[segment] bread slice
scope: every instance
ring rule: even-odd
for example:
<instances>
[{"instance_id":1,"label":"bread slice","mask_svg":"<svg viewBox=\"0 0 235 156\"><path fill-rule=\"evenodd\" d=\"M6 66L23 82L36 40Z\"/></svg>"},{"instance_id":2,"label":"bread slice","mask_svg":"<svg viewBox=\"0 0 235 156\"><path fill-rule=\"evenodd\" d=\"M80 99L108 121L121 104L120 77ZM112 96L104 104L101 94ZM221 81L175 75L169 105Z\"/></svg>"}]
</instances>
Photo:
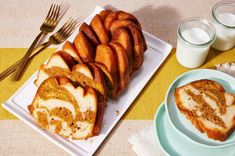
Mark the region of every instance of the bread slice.
<instances>
[{"instance_id":1,"label":"bread slice","mask_svg":"<svg viewBox=\"0 0 235 156\"><path fill-rule=\"evenodd\" d=\"M97 116L94 128L93 129L93 135L99 135L102 126L103 118L105 111L107 96L107 90L105 80L103 73L95 64L92 63L88 64L90 70L93 76L93 80L95 84L100 84L95 86L97 87L94 89L98 90L97 94L98 100ZM102 91L99 91L100 89Z\"/></svg>"},{"instance_id":2,"label":"bread slice","mask_svg":"<svg viewBox=\"0 0 235 156\"><path fill-rule=\"evenodd\" d=\"M98 37L101 43L108 43L110 40L110 34L106 29L101 18L99 14L98 14L94 16L90 24L90 25Z\"/></svg>"},{"instance_id":3,"label":"bread slice","mask_svg":"<svg viewBox=\"0 0 235 156\"><path fill-rule=\"evenodd\" d=\"M44 81L39 87L37 92L31 105L27 106L30 112L37 122L43 129L47 129L62 136L66 138L71 137L74 139L84 139L93 136L93 128L95 124L97 110L97 106L98 102L97 97L95 90L89 87L85 88L79 86L75 88L66 77L50 77Z\"/></svg>"},{"instance_id":4,"label":"bread slice","mask_svg":"<svg viewBox=\"0 0 235 156\"><path fill-rule=\"evenodd\" d=\"M119 14L116 12L112 12L108 14L104 21L104 25L106 29L106 30L110 30L110 27L113 22L118 19L117 15Z\"/></svg>"},{"instance_id":5,"label":"bread slice","mask_svg":"<svg viewBox=\"0 0 235 156\"><path fill-rule=\"evenodd\" d=\"M106 85L107 95L111 97L112 99L113 95L113 93L114 91L112 90L117 90L117 84L116 79L114 79L112 74L107 70L106 66L103 65L103 64L95 62L94 65L101 70L104 76L104 80Z\"/></svg>"},{"instance_id":6,"label":"bread slice","mask_svg":"<svg viewBox=\"0 0 235 156\"><path fill-rule=\"evenodd\" d=\"M96 53L95 62L99 63L97 64L102 64L107 70L110 74L112 78L111 79L113 80L113 84L112 86L108 86L108 95L114 98L118 97L117 96L118 82L118 70L117 57L115 52L109 44L99 44L101 45L97 46ZM111 87L113 88L110 88Z\"/></svg>"},{"instance_id":7,"label":"bread slice","mask_svg":"<svg viewBox=\"0 0 235 156\"><path fill-rule=\"evenodd\" d=\"M175 101L177 106L181 113L185 114L188 119L193 123L196 128L200 130L201 133L206 133L208 137L216 140L225 141L234 130L235 128L235 94L226 93L222 85L215 81L204 79L192 82L180 87L175 90Z\"/></svg>"},{"instance_id":8,"label":"bread slice","mask_svg":"<svg viewBox=\"0 0 235 156\"><path fill-rule=\"evenodd\" d=\"M92 63L88 64L78 64L74 66L72 73L72 79L74 83L84 87L90 87L96 90L98 100L97 111L97 116L93 130L93 135L98 135L100 132L102 126L103 116L105 111L106 97L106 85L104 81L104 77L102 71L98 68Z\"/></svg>"},{"instance_id":9,"label":"bread slice","mask_svg":"<svg viewBox=\"0 0 235 156\"><path fill-rule=\"evenodd\" d=\"M106 67L110 73L116 73L117 71L117 61L115 53L109 44L101 44L97 47L96 51L96 55L95 60L97 63L100 63L106 66Z\"/></svg>"},{"instance_id":10,"label":"bread slice","mask_svg":"<svg viewBox=\"0 0 235 156\"><path fill-rule=\"evenodd\" d=\"M57 51L56 53L60 55L68 66L70 70L71 69L72 69L73 66L78 63L71 55L63 51Z\"/></svg>"},{"instance_id":11,"label":"bread slice","mask_svg":"<svg viewBox=\"0 0 235 156\"><path fill-rule=\"evenodd\" d=\"M95 84L96 82L96 85L96 87L92 87L99 91L103 96L104 94L105 100L106 98L107 92L105 80L104 75L101 69L97 67L94 63L90 63L86 65L89 67L89 68L93 76L93 80ZM99 85L97 85L97 84L101 84Z\"/></svg>"},{"instance_id":12,"label":"bread slice","mask_svg":"<svg viewBox=\"0 0 235 156\"><path fill-rule=\"evenodd\" d=\"M129 71L129 64L127 55L124 48L123 47L120 43L116 42L111 42L109 43L114 50L116 54L117 59L118 71L118 91L117 95L121 95L120 94L127 86L130 78Z\"/></svg>"},{"instance_id":13,"label":"bread slice","mask_svg":"<svg viewBox=\"0 0 235 156\"><path fill-rule=\"evenodd\" d=\"M141 36L143 41L144 47L144 51L148 50L147 49L147 46L144 35L143 34L140 22L138 20L135 16L129 13L123 11L119 11L117 12L118 14L117 16L119 20L129 20L135 23L139 29L140 31Z\"/></svg>"},{"instance_id":14,"label":"bread slice","mask_svg":"<svg viewBox=\"0 0 235 156\"><path fill-rule=\"evenodd\" d=\"M95 50L94 48L87 37L84 33L85 32L79 32L77 36L76 36L74 40L74 44L76 48L77 49L79 54L82 59L83 62L86 63L93 62L94 60L95 54Z\"/></svg>"},{"instance_id":15,"label":"bread slice","mask_svg":"<svg viewBox=\"0 0 235 156\"><path fill-rule=\"evenodd\" d=\"M141 34L141 28L140 28L133 22L129 20L117 20L113 22L110 28L111 32L112 32L116 29L120 27L124 27L127 28L131 35L130 34L133 44L133 52L134 56L133 63L133 70L136 70L140 68L143 63L144 57L145 44Z\"/></svg>"},{"instance_id":16,"label":"bread slice","mask_svg":"<svg viewBox=\"0 0 235 156\"><path fill-rule=\"evenodd\" d=\"M84 32L89 39L92 43L93 45L98 46L96 45L100 44L100 42L97 36L94 31L93 31L89 25L84 22L80 27L79 30L80 31Z\"/></svg>"},{"instance_id":17,"label":"bread slice","mask_svg":"<svg viewBox=\"0 0 235 156\"><path fill-rule=\"evenodd\" d=\"M62 51L68 54L75 59L78 63L82 63L82 61L81 57L80 57L78 52L76 48L73 43L72 43L68 41L66 41L62 47Z\"/></svg>"},{"instance_id":18,"label":"bread slice","mask_svg":"<svg viewBox=\"0 0 235 156\"><path fill-rule=\"evenodd\" d=\"M106 96L106 87L104 81L104 77L100 69L96 67L91 63L89 64L78 64L74 66L72 72L71 71L71 76L69 77L72 81L80 83L80 85L84 86L89 86L95 89L101 93L102 95Z\"/></svg>"},{"instance_id":19,"label":"bread slice","mask_svg":"<svg viewBox=\"0 0 235 156\"><path fill-rule=\"evenodd\" d=\"M54 53L50 58L46 64L42 64L39 69L38 73L37 78L34 82L34 83L38 88L42 82L49 77L54 77L59 75L62 76L66 76L70 74L70 68L63 57L62 57L60 53Z\"/></svg>"},{"instance_id":20,"label":"bread slice","mask_svg":"<svg viewBox=\"0 0 235 156\"><path fill-rule=\"evenodd\" d=\"M144 59L144 43L142 39L141 34L139 29L133 25L129 25L128 27L132 34L134 46L133 54L134 52L133 66L133 70L137 70L142 66Z\"/></svg>"},{"instance_id":21,"label":"bread slice","mask_svg":"<svg viewBox=\"0 0 235 156\"><path fill-rule=\"evenodd\" d=\"M147 46L144 35L143 34L141 27L132 21L127 19L123 19L125 20L117 20L113 22L110 28L110 31L113 32L116 28L121 27L125 27L131 29L129 28L133 29L133 27L137 28L138 30L138 34L136 35L140 36L143 47L143 51L146 51L147 50ZM137 36L132 32L134 31L130 30L133 37Z\"/></svg>"},{"instance_id":22,"label":"bread slice","mask_svg":"<svg viewBox=\"0 0 235 156\"><path fill-rule=\"evenodd\" d=\"M116 29L112 32L112 41L120 43L124 48L126 53L128 57L129 67L129 72L130 76L132 74L133 62L133 54L134 56L133 51L133 45L131 41L131 38L129 34L127 29L124 27L120 27Z\"/></svg>"}]
</instances>

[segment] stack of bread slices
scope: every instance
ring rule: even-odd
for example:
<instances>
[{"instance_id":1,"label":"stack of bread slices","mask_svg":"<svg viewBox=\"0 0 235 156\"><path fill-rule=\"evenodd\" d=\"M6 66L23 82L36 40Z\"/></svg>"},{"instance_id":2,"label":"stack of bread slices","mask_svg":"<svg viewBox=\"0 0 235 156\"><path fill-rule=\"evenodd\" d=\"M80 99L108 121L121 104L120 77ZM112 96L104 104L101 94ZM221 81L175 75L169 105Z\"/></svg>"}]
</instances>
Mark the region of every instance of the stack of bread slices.
<instances>
[{"instance_id":1,"label":"stack of bread slices","mask_svg":"<svg viewBox=\"0 0 235 156\"><path fill-rule=\"evenodd\" d=\"M92 18L90 25L83 23L80 27L79 32L72 43L68 41L65 42L61 50L56 52L52 55L47 63L40 66L35 84L39 88L32 103L28 107L30 112L37 122L42 128L47 129L66 138L71 137L74 139L83 139L100 134L107 96L116 99L124 91L127 86L133 72L139 69L143 63L144 59L144 53L147 47L140 23L132 14L122 11L103 10Z\"/></svg>"}]
</instances>

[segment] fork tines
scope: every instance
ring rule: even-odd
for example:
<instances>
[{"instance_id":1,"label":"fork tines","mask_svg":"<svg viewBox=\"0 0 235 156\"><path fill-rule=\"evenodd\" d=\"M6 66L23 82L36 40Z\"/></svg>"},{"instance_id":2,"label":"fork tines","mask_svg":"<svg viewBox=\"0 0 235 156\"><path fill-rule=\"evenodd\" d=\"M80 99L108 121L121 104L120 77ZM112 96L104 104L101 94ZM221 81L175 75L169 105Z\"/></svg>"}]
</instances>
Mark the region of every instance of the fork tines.
<instances>
[{"instance_id":1,"label":"fork tines","mask_svg":"<svg viewBox=\"0 0 235 156\"><path fill-rule=\"evenodd\" d=\"M62 5L52 4L46 17L48 19L53 19L57 21L58 17L59 18L61 6Z\"/></svg>"},{"instance_id":2,"label":"fork tines","mask_svg":"<svg viewBox=\"0 0 235 156\"><path fill-rule=\"evenodd\" d=\"M67 37L69 37L73 32L78 25L78 20L76 20L72 18L70 18L59 30L58 32L61 33Z\"/></svg>"},{"instance_id":3,"label":"fork tines","mask_svg":"<svg viewBox=\"0 0 235 156\"><path fill-rule=\"evenodd\" d=\"M70 7L71 6L67 3L61 3L60 6L60 14L58 19L60 22L61 19L68 10Z\"/></svg>"}]
</instances>

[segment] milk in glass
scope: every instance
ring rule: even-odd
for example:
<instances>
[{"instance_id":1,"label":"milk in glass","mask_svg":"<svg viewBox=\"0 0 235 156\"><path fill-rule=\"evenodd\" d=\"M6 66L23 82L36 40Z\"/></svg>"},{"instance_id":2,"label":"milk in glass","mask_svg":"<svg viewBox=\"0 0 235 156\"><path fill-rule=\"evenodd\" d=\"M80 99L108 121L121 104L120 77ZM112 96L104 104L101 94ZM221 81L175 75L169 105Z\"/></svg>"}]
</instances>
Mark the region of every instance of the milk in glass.
<instances>
[{"instance_id":1,"label":"milk in glass","mask_svg":"<svg viewBox=\"0 0 235 156\"><path fill-rule=\"evenodd\" d=\"M234 47L235 43L235 29L233 28L229 28L235 26L235 14L231 13L220 13L216 15L217 21L214 20L213 25L216 31L216 37L215 41L212 45L213 48L218 50L223 51L228 50ZM220 23L217 22L219 21ZM229 27L226 27L227 26Z\"/></svg>"},{"instance_id":2,"label":"milk in glass","mask_svg":"<svg viewBox=\"0 0 235 156\"><path fill-rule=\"evenodd\" d=\"M205 60L208 53L208 51L209 47L207 46L198 47L190 46L178 40L177 47L177 51L176 56L179 63L185 67L190 68L195 68L201 65ZM182 36L189 42L195 44L204 44L210 41L210 38L207 32L199 28L195 28L197 27L193 28L187 29L182 32Z\"/></svg>"},{"instance_id":3,"label":"milk in glass","mask_svg":"<svg viewBox=\"0 0 235 156\"><path fill-rule=\"evenodd\" d=\"M176 57L179 63L183 66L187 68L196 68L202 65L207 57L208 51L211 45L215 38L215 31L212 25L209 21L196 18L190 18L185 20L179 25L177 30L178 38L177 44Z\"/></svg>"}]
</instances>

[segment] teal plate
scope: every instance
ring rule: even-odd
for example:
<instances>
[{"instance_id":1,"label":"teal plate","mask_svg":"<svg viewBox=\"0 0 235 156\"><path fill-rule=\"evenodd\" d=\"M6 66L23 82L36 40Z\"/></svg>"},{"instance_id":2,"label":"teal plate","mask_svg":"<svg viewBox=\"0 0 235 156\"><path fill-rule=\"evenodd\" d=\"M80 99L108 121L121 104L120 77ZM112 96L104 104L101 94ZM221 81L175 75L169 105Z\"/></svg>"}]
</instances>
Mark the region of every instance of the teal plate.
<instances>
[{"instance_id":1,"label":"teal plate","mask_svg":"<svg viewBox=\"0 0 235 156\"><path fill-rule=\"evenodd\" d=\"M235 146L229 146L221 148L209 148L196 144L191 141L187 139L176 131L174 127L170 123L165 110L164 103L159 106L159 107L155 115L154 121L154 125L156 137L159 145L166 155L171 156L224 156L222 155L230 156L234 156L235 154Z\"/></svg>"},{"instance_id":2,"label":"teal plate","mask_svg":"<svg viewBox=\"0 0 235 156\"><path fill-rule=\"evenodd\" d=\"M166 106L165 104L167 114L169 118L170 123L172 124L173 128L177 130L182 136L196 144L207 147L208 148L221 148L223 147L235 145L235 132L232 133L227 140L223 142L208 138L206 134L201 132L193 126L191 122L181 113L179 111L175 103L174 94L176 88L186 84L193 81L203 79L207 79L214 80L218 82L223 86L226 91L227 92L231 93L235 93L235 79L229 75L226 74L222 72L216 70L206 69L196 69L198 70L193 70L189 72L187 72L179 76L170 86L166 95L166 100L165 98ZM235 106L233 106L234 108L235 110Z\"/></svg>"}]
</instances>

